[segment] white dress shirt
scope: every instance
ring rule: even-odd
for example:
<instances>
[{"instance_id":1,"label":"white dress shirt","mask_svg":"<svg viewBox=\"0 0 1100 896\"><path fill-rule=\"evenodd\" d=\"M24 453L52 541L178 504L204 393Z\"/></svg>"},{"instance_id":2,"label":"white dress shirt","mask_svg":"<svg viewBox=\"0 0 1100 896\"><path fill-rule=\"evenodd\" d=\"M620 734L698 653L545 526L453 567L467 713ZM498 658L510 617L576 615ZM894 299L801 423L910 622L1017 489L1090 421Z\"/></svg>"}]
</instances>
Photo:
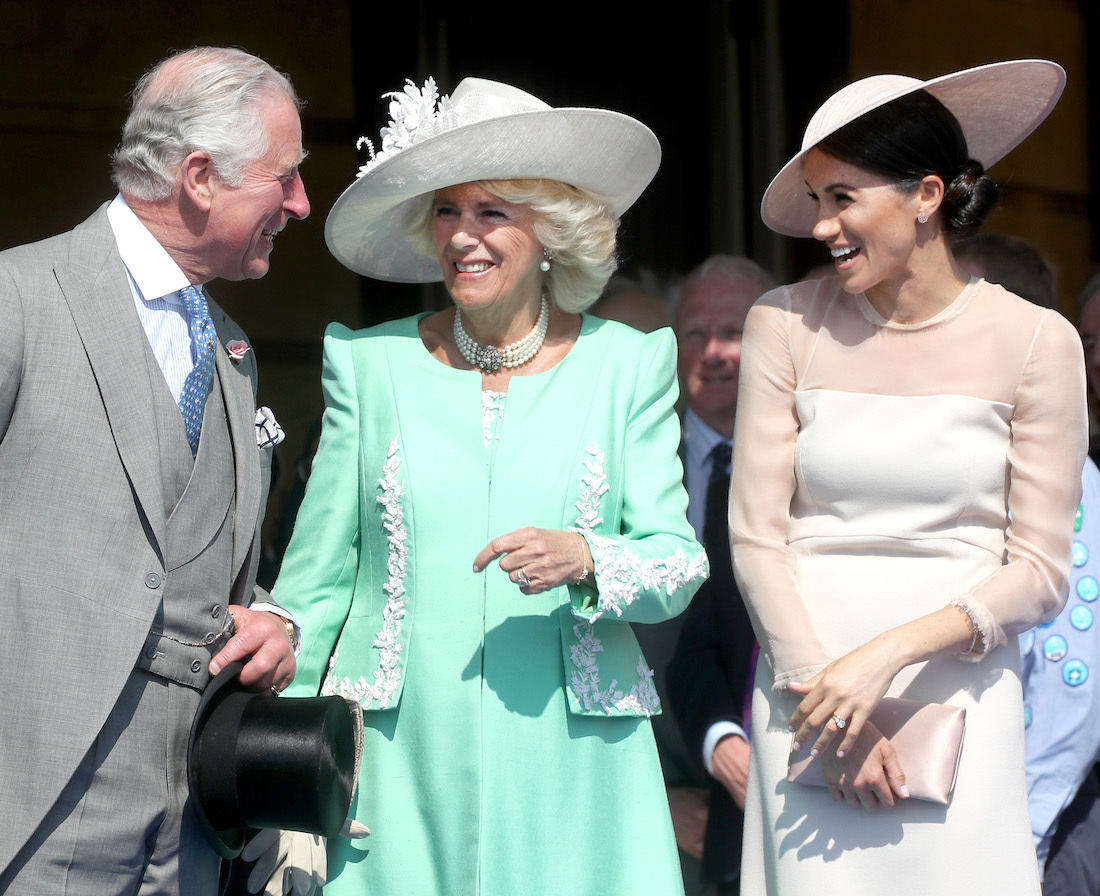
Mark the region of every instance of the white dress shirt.
<instances>
[{"instance_id":1,"label":"white dress shirt","mask_svg":"<svg viewBox=\"0 0 1100 896\"><path fill-rule=\"evenodd\" d=\"M178 404L184 383L194 364L190 331L190 318L177 292L190 284L185 274L119 195L108 207L107 214L128 278L138 315L158 363Z\"/></svg>"}]
</instances>

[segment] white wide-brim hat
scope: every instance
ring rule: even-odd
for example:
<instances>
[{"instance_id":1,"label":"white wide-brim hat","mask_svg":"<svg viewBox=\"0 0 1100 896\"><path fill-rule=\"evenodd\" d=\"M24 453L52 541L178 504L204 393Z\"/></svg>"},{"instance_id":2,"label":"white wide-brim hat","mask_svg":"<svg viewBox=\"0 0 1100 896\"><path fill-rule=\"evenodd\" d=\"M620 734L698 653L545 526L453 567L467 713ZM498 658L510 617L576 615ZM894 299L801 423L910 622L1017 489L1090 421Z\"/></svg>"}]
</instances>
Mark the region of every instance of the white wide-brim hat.
<instances>
[{"instance_id":1,"label":"white wide-brim hat","mask_svg":"<svg viewBox=\"0 0 1100 896\"><path fill-rule=\"evenodd\" d=\"M1061 66L1048 60L1032 59L1008 61L980 66L925 81L898 75L877 75L854 82L834 94L815 112L806 129L800 150L777 174L763 195L760 213L765 224L778 233L799 237L811 237L817 214L804 182L804 163L807 152L829 135L868 112L919 89L925 89L948 108L960 123L970 155L988 168L1023 141L1051 112L1064 88L1066 76Z\"/></svg>"},{"instance_id":2,"label":"white wide-brim hat","mask_svg":"<svg viewBox=\"0 0 1100 896\"><path fill-rule=\"evenodd\" d=\"M483 180L535 178L557 180L606 197L618 217L635 202L657 171L661 153L659 142L649 127L626 115L605 109L555 108L520 90L494 81L466 78L449 97L438 98L431 78L421 91L409 82L404 92L392 94L390 126L382 130L382 151L376 154L334 204L325 224L326 244L337 260L352 270L372 278L402 282L429 282L443 279L439 261L417 249L405 231L406 203L442 187Z\"/></svg>"}]
</instances>

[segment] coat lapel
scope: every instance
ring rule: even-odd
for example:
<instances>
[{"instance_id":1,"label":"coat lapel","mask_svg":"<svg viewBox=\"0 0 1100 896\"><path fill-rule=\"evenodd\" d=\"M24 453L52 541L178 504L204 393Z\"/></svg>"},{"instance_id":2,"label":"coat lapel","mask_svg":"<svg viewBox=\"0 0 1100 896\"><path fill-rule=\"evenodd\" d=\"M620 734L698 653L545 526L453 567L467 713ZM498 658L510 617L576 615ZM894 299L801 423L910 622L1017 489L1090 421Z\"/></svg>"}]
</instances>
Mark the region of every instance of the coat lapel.
<instances>
[{"instance_id":1,"label":"coat lapel","mask_svg":"<svg viewBox=\"0 0 1100 896\"><path fill-rule=\"evenodd\" d=\"M104 208L74 231L68 269L59 266L53 271L78 331L97 383L119 456L143 512L156 539L162 559L166 527L157 440L156 418L143 358L147 339L135 309L129 284Z\"/></svg>"},{"instance_id":2,"label":"coat lapel","mask_svg":"<svg viewBox=\"0 0 1100 896\"><path fill-rule=\"evenodd\" d=\"M74 231L68 268L57 267L54 273L72 315L98 385L119 456L164 559L166 522L154 406L149 393L150 384L140 360L148 341L135 310L131 289L104 208ZM261 502L262 478L255 433L254 358L250 355L238 365L230 361L224 347L227 340L244 336L220 307L210 301L210 313L220 339L215 363L223 390L234 456L237 518L243 524L234 526L234 572L239 569L252 545Z\"/></svg>"},{"instance_id":3,"label":"coat lapel","mask_svg":"<svg viewBox=\"0 0 1100 896\"><path fill-rule=\"evenodd\" d=\"M236 491L236 519L239 523L233 527L233 543L234 574L240 568L252 544L255 533L255 522L259 517L262 485L255 426L256 409L253 380L250 375L255 363L251 353L238 364L231 361L225 349L226 341L243 336L222 309L212 301L207 302L220 340L215 360L218 378L222 384L228 424L233 447Z\"/></svg>"}]
</instances>

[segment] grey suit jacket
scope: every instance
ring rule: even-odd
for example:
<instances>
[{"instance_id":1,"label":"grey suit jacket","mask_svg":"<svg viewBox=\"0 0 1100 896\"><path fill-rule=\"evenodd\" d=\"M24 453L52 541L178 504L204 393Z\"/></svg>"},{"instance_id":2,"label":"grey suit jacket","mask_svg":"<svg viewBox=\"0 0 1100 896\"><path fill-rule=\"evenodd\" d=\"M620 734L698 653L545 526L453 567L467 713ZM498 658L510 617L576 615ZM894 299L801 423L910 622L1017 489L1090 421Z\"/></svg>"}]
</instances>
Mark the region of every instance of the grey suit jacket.
<instances>
[{"instance_id":1,"label":"grey suit jacket","mask_svg":"<svg viewBox=\"0 0 1100 896\"><path fill-rule=\"evenodd\" d=\"M164 576L165 509L149 372L142 354L147 343L104 207L70 233L0 253L0 818L0 870L5 868L45 815L98 733L131 672L158 608ZM225 390L236 477L232 592L225 601L246 604L252 599L259 527L270 474L270 449L258 450L254 426L256 370L252 352L237 366L225 355L224 341L245 336L213 302L210 310L221 341L215 362Z\"/></svg>"}]
</instances>

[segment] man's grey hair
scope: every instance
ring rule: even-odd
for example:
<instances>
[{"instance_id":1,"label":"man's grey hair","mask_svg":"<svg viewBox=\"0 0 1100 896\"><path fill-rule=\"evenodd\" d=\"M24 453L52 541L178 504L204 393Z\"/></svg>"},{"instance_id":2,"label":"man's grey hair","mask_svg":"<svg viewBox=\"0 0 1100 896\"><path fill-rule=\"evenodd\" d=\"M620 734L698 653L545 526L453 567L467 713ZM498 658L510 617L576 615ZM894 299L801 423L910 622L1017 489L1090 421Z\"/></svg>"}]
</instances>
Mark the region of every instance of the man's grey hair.
<instances>
[{"instance_id":1,"label":"man's grey hair","mask_svg":"<svg viewBox=\"0 0 1100 896\"><path fill-rule=\"evenodd\" d=\"M263 60L235 48L199 47L169 56L142 77L133 91L132 107L123 127L121 143L112 156L112 178L121 192L149 202L170 197L179 181L181 163L191 151L202 150L210 154L218 177L230 186L240 186L247 166L264 156L270 148L263 115L272 99L287 98L297 109L302 105L289 79Z\"/></svg>"},{"instance_id":2,"label":"man's grey hair","mask_svg":"<svg viewBox=\"0 0 1100 896\"><path fill-rule=\"evenodd\" d=\"M717 277L736 282L747 282L753 285L759 296L775 288L777 284L771 274L761 266L747 257L717 254L709 257L694 269L673 287L671 293L673 313L678 305L681 294L688 285Z\"/></svg>"}]
</instances>

